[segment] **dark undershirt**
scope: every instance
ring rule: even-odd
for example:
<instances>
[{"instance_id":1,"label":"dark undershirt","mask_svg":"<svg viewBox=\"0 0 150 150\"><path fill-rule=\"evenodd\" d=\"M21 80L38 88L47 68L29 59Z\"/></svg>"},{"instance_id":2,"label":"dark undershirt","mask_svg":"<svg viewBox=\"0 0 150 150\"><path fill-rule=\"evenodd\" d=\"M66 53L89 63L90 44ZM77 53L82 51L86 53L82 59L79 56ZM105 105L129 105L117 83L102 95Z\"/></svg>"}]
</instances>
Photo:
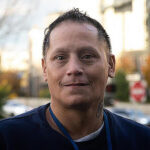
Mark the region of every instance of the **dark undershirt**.
<instances>
[{"instance_id":1,"label":"dark undershirt","mask_svg":"<svg viewBox=\"0 0 150 150\"><path fill-rule=\"evenodd\" d=\"M104 126L99 135L99 136L92 140L83 142L76 142L77 146L78 144L79 150L107 150L107 144L105 130L105 126Z\"/></svg>"}]
</instances>

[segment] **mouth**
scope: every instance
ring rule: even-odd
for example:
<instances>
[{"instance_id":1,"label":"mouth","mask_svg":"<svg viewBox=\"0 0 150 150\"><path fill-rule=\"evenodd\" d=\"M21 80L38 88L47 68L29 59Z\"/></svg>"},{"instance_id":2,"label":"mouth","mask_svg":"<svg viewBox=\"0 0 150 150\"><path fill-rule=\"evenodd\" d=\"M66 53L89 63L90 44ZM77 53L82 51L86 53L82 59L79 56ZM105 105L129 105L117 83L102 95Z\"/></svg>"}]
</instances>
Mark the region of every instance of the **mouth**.
<instances>
[{"instance_id":1,"label":"mouth","mask_svg":"<svg viewBox=\"0 0 150 150\"><path fill-rule=\"evenodd\" d=\"M64 85L65 86L89 86L89 84L87 83L72 83Z\"/></svg>"}]
</instances>

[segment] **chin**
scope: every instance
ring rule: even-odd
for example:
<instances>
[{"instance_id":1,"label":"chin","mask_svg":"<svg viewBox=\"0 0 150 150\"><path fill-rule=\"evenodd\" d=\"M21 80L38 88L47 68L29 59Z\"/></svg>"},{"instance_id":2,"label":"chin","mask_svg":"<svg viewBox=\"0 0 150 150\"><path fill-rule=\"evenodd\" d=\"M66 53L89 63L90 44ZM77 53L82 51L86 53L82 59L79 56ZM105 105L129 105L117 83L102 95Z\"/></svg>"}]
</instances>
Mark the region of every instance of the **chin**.
<instances>
[{"instance_id":1,"label":"chin","mask_svg":"<svg viewBox=\"0 0 150 150\"><path fill-rule=\"evenodd\" d=\"M68 99L65 99L65 106L68 108L75 109L79 109L84 110L90 107L91 103L92 103L91 99L87 98L79 97L81 96L78 96L74 97L69 98L68 96Z\"/></svg>"}]
</instances>

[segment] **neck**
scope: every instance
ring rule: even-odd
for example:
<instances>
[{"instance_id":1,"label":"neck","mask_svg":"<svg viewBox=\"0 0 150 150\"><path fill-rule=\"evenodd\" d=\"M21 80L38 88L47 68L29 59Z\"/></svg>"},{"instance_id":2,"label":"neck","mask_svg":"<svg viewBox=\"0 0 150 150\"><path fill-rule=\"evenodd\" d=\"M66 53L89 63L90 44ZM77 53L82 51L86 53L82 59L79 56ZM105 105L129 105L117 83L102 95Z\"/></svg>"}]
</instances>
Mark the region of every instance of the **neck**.
<instances>
[{"instance_id":1,"label":"neck","mask_svg":"<svg viewBox=\"0 0 150 150\"><path fill-rule=\"evenodd\" d=\"M83 111L84 110L76 109L68 109L62 108L64 109L57 107L52 102L51 107L51 108L53 112L57 118L63 125L66 129L72 138L73 140L78 139L87 135L97 130L102 125L103 121L103 113L102 108L103 106L99 104L96 108L97 109L93 109L93 107L89 107L89 108ZM46 117L48 122L53 129L58 131L58 132L62 134L53 120L51 116L48 108L46 112Z\"/></svg>"}]
</instances>

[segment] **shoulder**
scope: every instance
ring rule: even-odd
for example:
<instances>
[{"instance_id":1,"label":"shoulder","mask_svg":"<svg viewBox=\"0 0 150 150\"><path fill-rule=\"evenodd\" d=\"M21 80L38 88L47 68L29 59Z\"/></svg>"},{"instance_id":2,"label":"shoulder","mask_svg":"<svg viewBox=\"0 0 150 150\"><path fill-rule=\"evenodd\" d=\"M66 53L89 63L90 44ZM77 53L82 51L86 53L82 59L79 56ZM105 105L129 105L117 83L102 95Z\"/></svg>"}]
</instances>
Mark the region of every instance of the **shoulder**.
<instances>
[{"instance_id":1,"label":"shoulder","mask_svg":"<svg viewBox=\"0 0 150 150\"><path fill-rule=\"evenodd\" d=\"M108 119L109 123L110 131L112 142L112 146L117 150L124 150L129 149L127 150L134 149L138 150L145 149L149 149L150 145L150 128L143 125L135 122L131 120L127 119L112 113L109 111L105 109L104 111L106 112Z\"/></svg>"},{"instance_id":2,"label":"shoulder","mask_svg":"<svg viewBox=\"0 0 150 150\"><path fill-rule=\"evenodd\" d=\"M35 123L35 125L38 121L39 123L42 118L43 120L42 115L43 111L44 112L47 107L48 103L47 105L44 105L34 109L30 111L17 116L6 119L0 120L0 133L6 132L11 130L14 129L19 130L20 128L29 127L30 125Z\"/></svg>"},{"instance_id":3,"label":"shoulder","mask_svg":"<svg viewBox=\"0 0 150 150\"><path fill-rule=\"evenodd\" d=\"M150 128L141 124L138 123L129 119L124 118L113 113L105 109L104 111L105 111L108 117L109 122L110 124L110 128L112 128L111 130L116 134L120 134L128 137L132 137L134 136L137 138L135 139L140 138L142 138L143 136L144 139L147 138L150 140ZM138 136L140 137L137 137Z\"/></svg>"}]
</instances>

